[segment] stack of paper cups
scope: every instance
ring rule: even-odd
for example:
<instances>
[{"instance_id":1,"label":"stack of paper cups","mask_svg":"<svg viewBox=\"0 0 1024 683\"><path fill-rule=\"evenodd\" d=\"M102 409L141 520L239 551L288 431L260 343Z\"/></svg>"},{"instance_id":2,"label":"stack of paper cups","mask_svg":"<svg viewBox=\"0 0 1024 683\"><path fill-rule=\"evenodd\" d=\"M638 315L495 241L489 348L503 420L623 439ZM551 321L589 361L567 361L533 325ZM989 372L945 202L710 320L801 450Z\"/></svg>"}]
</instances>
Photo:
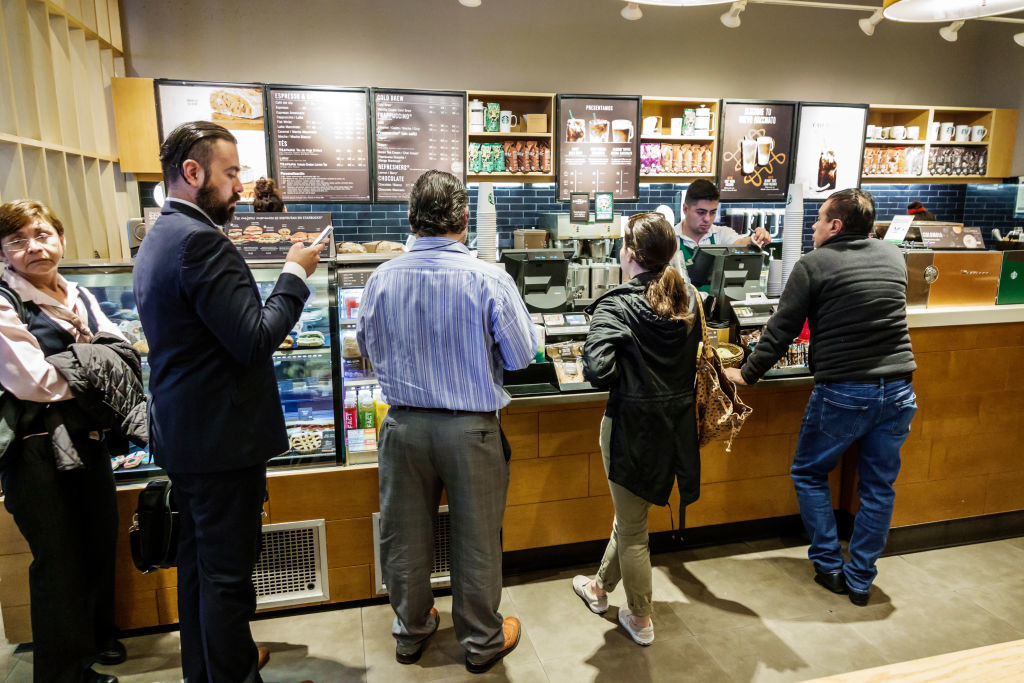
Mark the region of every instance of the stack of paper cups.
<instances>
[{"instance_id":1,"label":"stack of paper cups","mask_svg":"<svg viewBox=\"0 0 1024 683\"><path fill-rule=\"evenodd\" d=\"M476 215L476 231L477 239L476 244L479 259L492 263L496 262L497 242L497 221L493 183L479 182Z\"/></svg>"},{"instance_id":2,"label":"stack of paper cups","mask_svg":"<svg viewBox=\"0 0 1024 683\"><path fill-rule=\"evenodd\" d=\"M780 296L782 289L782 261L775 259L771 259L769 266L767 289L767 293L768 297L773 298Z\"/></svg>"},{"instance_id":3,"label":"stack of paper cups","mask_svg":"<svg viewBox=\"0 0 1024 683\"><path fill-rule=\"evenodd\" d=\"M801 184L794 183L789 186L783 229L781 289L784 289L791 271L801 256L802 246L802 236L804 212L803 203L803 188ZM769 290L771 287L771 273L769 273Z\"/></svg>"}]
</instances>

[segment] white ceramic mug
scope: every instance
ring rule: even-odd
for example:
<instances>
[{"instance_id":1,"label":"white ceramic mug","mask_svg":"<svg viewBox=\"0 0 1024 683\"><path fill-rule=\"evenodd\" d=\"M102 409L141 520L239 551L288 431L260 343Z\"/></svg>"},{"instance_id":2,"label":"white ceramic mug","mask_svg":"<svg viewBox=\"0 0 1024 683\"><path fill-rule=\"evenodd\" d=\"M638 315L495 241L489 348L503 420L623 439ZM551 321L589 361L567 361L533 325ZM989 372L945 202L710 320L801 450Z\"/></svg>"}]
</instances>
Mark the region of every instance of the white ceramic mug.
<instances>
[{"instance_id":1,"label":"white ceramic mug","mask_svg":"<svg viewBox=\"0 0 1024 683\"><path fill-rule=\"evenodd\" d=\"M881 130L880 139L887 140L885 139L890 139L891 133L891 127L882 127Z\"/></svg>"},{"instance_id":2,"label":"white ceramic mug","mask_svg":"<svg viewBox=\"0 0 1024 683\"><path fill-rule=\"evenodd\" d=\"M762 136L756 139L757 147L757 164L764 166L770 162L772 152L774 148L775 142L772 137Z\"/></svg>"},{"instance_id":3,"label":"white ceramic mug","mask_svg":"<svg viewBox=\"0 0 1024 683\"><path fill-rule=\"evenodd\" d=\"M743 173L748 175L754 173L757 157L758 142L755 140L745 138L741 141L742 153L742 167Z\"/></svg>"},{"instance_id":4,"label":"white ceramic mug","mask_svg":"<svg viewBox=\"0 0 1024 683\"><path fill-rule=\"evenodd\" d=\"M634 135L633 122L627 119L617 119L612 121L612 142L627 142L632 141Z\"/></svg>"},{"instance_id":5,"label":"white ceramic mug","mask_svg":"<svg viewBox=\"0 0 1024 683\"><path fill-rule=\"evenodd\" d=\"M988 133L988 129L981 125L977 125L972 127L971 136L970 141L975 142L980 142L984 140Z\"/></svg>"},{"instance_id":6,"label":"white ceramic mug","mask_svg":"<svg viewBox=\"0 0 1024 683\"><path fill-rule=\"evenodd\" d=\"M939 141L946 142L952 141L955 134L955 126L953 122L943 122L940 124L939 135Z\"/></svg>"},{"instance_id":7,"label":"white ceramic mug","mask_svg":"<svg viewBox=\"0 0 1024 683\"><path fill-rule=\"evenodd\" d=\"M940 129L941 124L938 122L929 123L927 130L928 134L927 139L930 141L934 141L938 140Z\"/></svg>"},{"instance_id":8,"label":"white ceramic mug","mask_svg":"<svg viewBox=\"0 0 1024 683\"><path fill-rule=\"evenodd\" d=\"M670 118L670 135L674 137L680 137L682 134L683 118L680 117L676 118Z\"/></svg>"},{"instance_id":9,"label":"white ceramic mug","mask_svg":"<svg viewBox=\"0 0 1024 683\"><path fill-rule=\"evenodd\" d=\"M695 128L696 135L709 135L713 130L713 121L710 109L703 107L696 109Z\"/></svg>"},{"instance_id":10,"label":"white ceramic mug","mask_svg":"<svg viewBox=\"0 0 1024 683\"><path fill-rule=\"evenodd\" d=\"M643 123L642 132L644 136L654 136L661 135L662 117L658 116L649 116L643 118Z\"/></svg>"},{"instance_id":11,"label":"white ceramic mug","mask_svg":"<svg viewBox=\"0 0 1024 683\"><path fill-rule=\"evenodd\" d=\"M920 140L920 126L907 126L906 129L906 139L911 140Z\"/></svg>"},{"instance_id":12,"label":"white ceramic mug","mask_svg":"<svg viewBox=\"0 0 1024 683\"><path fill-rule=\"evenodd\" d=\"M902 126L893 126L891 130L891 135L892 139L897 140L902 140L906 139L907 135L907 131L906 127Z\"/></svg>"},{"instance_id":13,"label":"white ceramic mug","mask_svg":"<svg viewBox=\"0 0 1024 683\"><path fill-rule=\"evenodd\" d=\"M971 127L967 125L957 125L955 129L955 141L960 142L966 142L970 140L971 131Z\"/></svg>"},{"instance_id":14,"label":"white ceramic mug","mask_svg":"<svg viewBox=\"0 0 1024 683\"><path fill-rule=\"evenodd\" d=\"M872 125L868 125L866 128L866 132L865 135L866 139L874 139L876 136L876 126Z\"/></svg>"},{"instance_id":15,"label":"white ceramic mug","mask_svg":"<svg viewBox=\"0 0 1024 683\"><path fill-rule=\"evenodd\" d=\"M510 110L501 110L499 114L499 131L503 133L511 132L512 128L518 125L519 120L517 115L513 114Z\"/></svg>"}]
</instances>

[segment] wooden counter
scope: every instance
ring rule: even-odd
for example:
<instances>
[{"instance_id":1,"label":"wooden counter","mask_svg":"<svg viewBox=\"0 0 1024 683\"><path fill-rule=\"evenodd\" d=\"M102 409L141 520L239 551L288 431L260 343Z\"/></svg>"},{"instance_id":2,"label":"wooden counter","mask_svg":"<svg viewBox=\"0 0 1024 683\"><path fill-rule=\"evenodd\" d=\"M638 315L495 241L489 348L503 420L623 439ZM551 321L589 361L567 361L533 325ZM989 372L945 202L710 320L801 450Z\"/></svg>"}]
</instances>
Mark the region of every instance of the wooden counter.
<instances>
[{"instance_id":1,"label":"wooden counter","mask_svg":"<svg viewBox=\"0 0 1024 683\"><path fill-rule=\"evenodd\" d=\"M920 408L904 450L893 525L899 527L1024 509L1024 429L1020 417L1024 386L1012 379L1009 364L1024 354L1024 311L1018 311L1011 322L983 323L985 315L949 313L944 327L917 327L911 315L912 339L919 368L914 379ZM611 529L612 505L598 447L598 430L605 403L573 396L560 403L518 402L503 411L502 421L514 453L503 534L506 551L511 551L606 539ZM811 382L764 382L741 391L755 411L728 454L720 442L702 449L701 498L687 510L687 528L796 515L799 509L788 472ZM325 518L331 603L375 597L371 515L379 509L377 467L368 465L270 473L268 523ZM117 623L122 630L177 622L175 575L173 569L142 576L131 564L127 546L127 533L140 485L117 491L123 541L118 548ZM0 511L0 604L9 642L30 641L27 577L31 554L6 511ZM850 458L831 476L835 507L853 513L856 508L854 459ZM652 532L670 530L674 521L667 508L653 508L650 519ZM672 494L672 511L678 520L678 495ZM924 325L936 324L932 315L917 318ZM993 307L1002 320L1011 307Z\"/></svg>"}]
</instances>

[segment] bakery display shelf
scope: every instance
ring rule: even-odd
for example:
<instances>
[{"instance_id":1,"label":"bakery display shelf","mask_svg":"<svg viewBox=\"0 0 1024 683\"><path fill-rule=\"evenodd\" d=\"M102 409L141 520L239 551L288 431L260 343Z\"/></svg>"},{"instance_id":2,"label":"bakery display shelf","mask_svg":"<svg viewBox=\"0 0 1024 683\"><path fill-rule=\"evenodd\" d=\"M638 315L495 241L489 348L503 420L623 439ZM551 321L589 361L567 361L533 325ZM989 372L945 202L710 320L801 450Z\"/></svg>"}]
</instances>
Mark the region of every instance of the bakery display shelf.
<instances>
[{"instance_id":1,"label":"bakery display shelf","mask_svg":"<svg viewBox=\"0 0 1024 683\"><path fill-rule=\"evenodd\" d=\"M925 140L908 140L876 139L866 139L864 144L871 146L879 145L884 146L896 146L919 145L924 145L929 142Z\"/></svg>"},{"instance_id":2,"label":"bakery display shelf","mask_svg":"<svg viewBox=\"0 0 1024 683\"><path fill-rule=\"evenodd\" d=\"M274 352L274 356L284 356L295 359L299 359L305 356L316 357L330 353L331 349L329 345L315 347L299 347L287 349L279 349Z\"/></svg>"}]
</instances>

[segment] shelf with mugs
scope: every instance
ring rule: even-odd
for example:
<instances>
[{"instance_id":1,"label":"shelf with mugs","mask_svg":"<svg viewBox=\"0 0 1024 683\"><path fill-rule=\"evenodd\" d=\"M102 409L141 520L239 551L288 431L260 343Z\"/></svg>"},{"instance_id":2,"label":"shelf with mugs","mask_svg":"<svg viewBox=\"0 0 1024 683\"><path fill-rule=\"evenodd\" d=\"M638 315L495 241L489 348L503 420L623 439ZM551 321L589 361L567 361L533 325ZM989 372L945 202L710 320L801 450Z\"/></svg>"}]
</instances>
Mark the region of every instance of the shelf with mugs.
<instances>
[{"instance_id":1,"label":"shelf with mugs","mask_svg":"<svg viewBox=\"0 0 1024 683\"><path fill-rule=\"evenodd\" d=\"M716 141L716 137L712 135L681 135L677 136L667 135L641 135L641 142L668 142L691 143L703 142L712 143Z\"/></svg>"},{"instance_id":2,"label":"shelf with mugs","mask_svg":"<svg viewBox=\"0 0 1024 683\"><path fill-rule=\"evenodd\" d=\"M652 96L643 96L641 107L641 140L659 141L670 137L674 141L684 141L705 140L714 142L716 138L720 100L709 98Z\"/></svg>"},{"instance_id":3,"label":"shelf with mugs","mask_svg":"<svg viewBox=\"0 0 1024 683\"><path fill-rule=\"evenodd\" d=\"M875 139L869 138L865 140L865 144L869 146L877 145L886 146L926 145L929 141L921 139L905 139L901 140Z\"/></svg>"},{"instance_id":4,"label":"shelf with mugs","mask_svg":"<svg viewBox=\"0 0 1024 683\"><path fill-rule=\"evenodd\" d=\"M509 138L516 139L531 139L550 140L553 135L549 132L544 133L516 132L473 132L469 133L469 140L477 140L498 141Z\"/></svg>"},{"instance_id":5,"label":"shelf with mugs","mask_svg":"<svg viewBox=\"0 0 1024 683\"><path fill-rule=\"evenodd\" d=\"M503 91L469 90L467 94L467 171L466 182L551 183L557 181L553 171L555 144L553 133L555 109L555 94ZM475 145L499 145L506 141L521 143L535 142L550 149L549 165L552 170L546 173L540 170L523 172L509 170L510 160L505 156L498 165L493 158L489 162L497 166L499 170L485 170L486 160L478 168L474 154L485 157ZM543 159L539 159L538 168L542 168Z\"/></svg>"},{"instance_id":6,"label":"shelf with mugs","mask_svg":"<svg viewBox=\"0 0 1024 683\"><path fill-rule=\"evenodd\" d=\"M931 146L976 146L987 147L990 143L986 141L962 141L950 140L948 141L930 141L927 143Z\"/></svg>"}]
</instances>

